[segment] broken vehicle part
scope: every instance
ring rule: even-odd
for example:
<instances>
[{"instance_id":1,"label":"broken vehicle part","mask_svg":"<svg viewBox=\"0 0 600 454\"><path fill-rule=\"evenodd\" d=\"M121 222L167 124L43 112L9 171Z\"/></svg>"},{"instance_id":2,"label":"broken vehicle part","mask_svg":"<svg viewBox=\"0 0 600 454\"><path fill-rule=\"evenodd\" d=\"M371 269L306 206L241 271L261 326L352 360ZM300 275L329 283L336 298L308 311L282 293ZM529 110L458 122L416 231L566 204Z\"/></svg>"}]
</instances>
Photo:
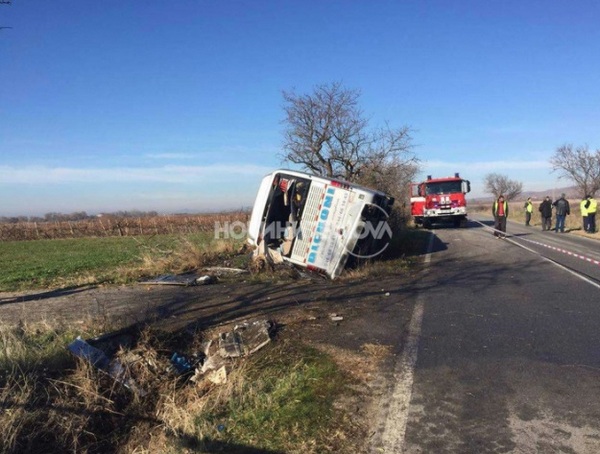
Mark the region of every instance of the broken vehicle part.
<instances>
[{"instance_id":1,"label":"broken vehicle part","mask_svg":"<svg viewBox=\"0 0 600 454\"><path fill-rule=\"evenodd\" d=\"M211 272L219 275L220 274L241 274L248 273L248 270L243 269L239 268L221 267L218 267L217 266L213 267L209 267L202 269L205 271Z\"/></svg>"},{"instance_id":2,"label":"broken vehicle part","mask_svg":"<svg viewBox=\"0 0 600 454\"><path fill-rule=\"evenodd\" d=\"M213 276L209 275L205 275L205 276L198 277L195 281L196 284L201 285L208 285L213 284L217 282L217 279Z\"/></svg>"},{"instance_id":3,"label":"broken vehicle part","mask_svg":"<svg viewBox=\"0 0 600 454\"><path fill-rule=\"evenodd\" d=\"M233 331L221 333L218 340L219 352L220 356L227 358L231 358L250 355L266 345L271 341L271 333L274 327L273 323L267 320L259 320L252 322L245 322L234 327Z\"/></svg>"},{"instance_id":4,"label":"broken vehicle part","mask_svg":"<svg viewBox=\"0 0 600 454\"><path fill-rule=\"evenodd\" d=\"M191 359L184 355L180 355L179 353L175 352L170 359L171 364L168 369L176 372L180 375L184 375L193 371L199 361L196 357Z\"/></svg>"},{"instance_id":5,"label":"broken vehicle part","mask_svg":"<svg viewBox=\"0 0 600 454\"><path fill-rule=\"evenodd\" d=\"M101 350L91 345L79 336L66 347L72 354L87 361L93 366L106 373L115 380L134 392L142 396L147 393L140 389L134 381L129 375L127 368L120 362L114 359L109 359L107 355Z\"/></svg>"},{"instance_id":6,"label":"broken vehicle part","mask_svg":"<svg viewBox=\"0 0 600 454\"><path fill-rule=\"evenodd\" d=\"M139 284L154 285L174 285L189 286L196 285L197 276L183 275L174 275L170 274L168 275L162 275L155 278L142 281L139 282Z\"/></svg>"}]
</instances>

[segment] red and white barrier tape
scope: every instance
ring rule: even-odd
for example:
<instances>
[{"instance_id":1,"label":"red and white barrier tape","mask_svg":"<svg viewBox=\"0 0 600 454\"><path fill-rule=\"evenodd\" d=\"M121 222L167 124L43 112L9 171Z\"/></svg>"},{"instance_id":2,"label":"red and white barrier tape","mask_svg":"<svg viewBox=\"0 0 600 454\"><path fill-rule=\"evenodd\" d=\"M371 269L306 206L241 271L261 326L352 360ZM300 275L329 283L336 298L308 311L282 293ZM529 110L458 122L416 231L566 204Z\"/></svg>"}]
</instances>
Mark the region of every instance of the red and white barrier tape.
<instances>
[{"instance_id":1,"label":"red and white barrier tape","mask_svg":"<svg viewBox=\"0 0 600 454\"><path fill-rule=\"evenodd\" d=\"M553 246L548 245L537 241L531 240L524 238L519 238L524 241L525 241L559 252L563 253L568 255L588 262L596 265L600 265L600 261L578 254L572 252L565 249L560 248Z\"/></svg>"},{"instance_id":2,"label":"red and white barrier tape","mask_svg":"<svg viewBox=\"0 0 600 454\"><path fill-rule=\"evenodd\" d=\"M572 252L565 249L560 248L552 246L536 241L520 237L521 240L541 246L555 251L563 253L568 255L588 262L596 265L600 265L600 261L581 255ZM506 232L502 232L477 221L483 226L488 228L496 234L504 235L506 237L510 238L514 238L516 235L506 234Z\"/></svg>"}]
</instances>

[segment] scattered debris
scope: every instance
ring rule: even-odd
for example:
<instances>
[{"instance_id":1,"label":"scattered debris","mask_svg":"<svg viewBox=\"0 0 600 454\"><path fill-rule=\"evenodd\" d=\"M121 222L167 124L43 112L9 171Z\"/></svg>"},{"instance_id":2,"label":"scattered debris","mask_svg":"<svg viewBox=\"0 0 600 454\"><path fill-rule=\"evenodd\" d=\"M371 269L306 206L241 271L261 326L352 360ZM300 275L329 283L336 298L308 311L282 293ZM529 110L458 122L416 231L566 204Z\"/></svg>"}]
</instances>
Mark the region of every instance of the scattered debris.
<instances>
[{"instance_id":1,"label":"scattered debris","mask_svg":"<svg viewBox=\"0 0 600 454\"><path fill-rule=\"evenodd\" d=\"M231 369L231 364L228 360L216 354L207 357L201 365L195 369L194 375L190 380L194 382L199 382L204 377L205 377L214 383L225 383L227 376Z\"/></svg>"},{"instance_id":2,"label":"scattered debris","mask_svg":"<svg viewBox=\"0 0 600 454\"><path fill-rule=\"evenodd\" d=\"M66 347L72 354L86 360L95 367L105 372L116 381L122 384L127 388L140 395L143 396L147 393L139 388L130 376L127 369L122 363L115 359L109 359L103 351L89 344L79 336Z\"/></svg>"},{"instance_id":3,"label":"scattered debris","mask_svg":"<svg viewBox=\"0 0 600 454\"><path fill-rule=\"evenodd\" d=\"M151 285L176 285L183 286L204 285L213 284L218 281L217 277L213 275L206 275L198 277L194 275L162 275L155 278L141 281L138 284Z\"/></svg>"},{"instance_id":4,"label":"scattered debris","mask_svg":"<svg viewBox=\"0 0 600 454\"><path fill-rule=\"evenodd\" d=\"M219 353L222 357L229 358L244 356L250 355L270 342L270 335L274 327L272 322L265 320L260 320L249 323L247 322L235 326L232 332L221 333L219 337Z\"/></svg>"},{"instance_id":5,"label":"scattered debris","mask_svg":"<svg viewBox=\"0 0 600 454\"><path fill-rule=\"evenodd\" d=\"M191 372L199 361L197 358L189 359L187 356L181 355L176 352L172 356L170 361L172 363L169 367L168 371L175 371L180 375L184 375Z\"/></svg>"},{"instance_id":6,"label":"scattered debris","mask_svg":"<svg viewBox=\"0 0 600 454\"><path fill-rule=\"evenodd\" d=\"M222 267L207 267L209 268L204 268L204 271L207 271L218 274L244 274L250 272L247 270L238 268Z\"/></svg>"},{"instance_id":7,"label":"scattered debris","mask_svg":"<svg viewBox=\"0 0 600 454\"><path fill-rule=\"evenodd\" d=\"M67 349L76 356L86 360L95 367L104 370L108 368L110 361L103 351L94 347L78 336L72 343L67 346Z\"/></svg>"},{"instance_id":8,"label":"scattered debris","mask_svg":"<svg viewBox=\"0 0 600 454\"><path fill-rule=\"evenodd\" d=\"M148 285L173 285L188 286L195 285L198 277L191 275L174 275L170 274L168 275L162 275L152 279L141 281L138 283Z\"/></svg>"},{"instance_id":9,"label":"scattered debris","mask_svg":"<svg viewBox=\"0 0 600 454\"><path fill-rule=\"evenodd\" d=\"M222 365L219 369L209 372L206 377L208 380L215 384L223 384L227 382L228 371L226 365Z\"/></svg>"},{"instance_id":10,"label":"scattered debris","mask_svg":"<svg viewBox=\"0 0 600 454\"><path fill-rule=\"evenodd\" d=\"M337 322L338 321L342 321L344 319L343 316L339 316L339 315L335 313L331 313L330 316L331 321Z\"/></svg>"},{"instance_id":11,"label":"scattered debris","mask_svg":"<svg viewBox=\"0 0 600 454\"><path fill-rule=\"evenodd\" d=\"M205 344L204 351L205 358L201 366L196 368L194 376L191 380L195 382L199 381L204 377L213 383L220 384L227 382L227 377L231 370L231 359L250 355L262 348L270 342L272 333L275 327L274 323L268 320L258 320L253 322L244 322L234 327L232 331L226 332L219 334L216 342L210 341Z\"/></svg>"},{"instance_id":12,"label":"scattered debris","mask_svg":"<svg viewBox=\"0 0 600 454\"><path fill-rule=\"evenodd\" d=\"M110 340L117 335L108 335L98 338L104 347L100 348L85 341L79 336L66 347L74 355L85 360L137 394L143 396L148 394L139 388L132 377L139 377L139 371L148 371L159 381L163 375L160 371L166 371L196 382L206 379L215 384L225 384L233 366L232 359L251 355L269 343L276 324L268 320L258 320L251 322L246 321L235 326L232 331L221 333L214 339L204 343L201 351L189 355L174 351L169 360L160 358L153 349L146 353L143 348L137 347L132 350L126 350L121 347L116 352ZM122 333L118 333L119 338L126 335Z\"/></svg>"},{"instance_id":13,"label":"scattered debris","mask_svg":"<svg viewBox=\"0 0 600 454\"><path fill-rule=\"evenodd\" d=\"M211 275L203 275L205 276L198 277L195 281L196 284L201 285L206 285L213 284L217 282L217 278Z\"/></svg>"}]
</instances>

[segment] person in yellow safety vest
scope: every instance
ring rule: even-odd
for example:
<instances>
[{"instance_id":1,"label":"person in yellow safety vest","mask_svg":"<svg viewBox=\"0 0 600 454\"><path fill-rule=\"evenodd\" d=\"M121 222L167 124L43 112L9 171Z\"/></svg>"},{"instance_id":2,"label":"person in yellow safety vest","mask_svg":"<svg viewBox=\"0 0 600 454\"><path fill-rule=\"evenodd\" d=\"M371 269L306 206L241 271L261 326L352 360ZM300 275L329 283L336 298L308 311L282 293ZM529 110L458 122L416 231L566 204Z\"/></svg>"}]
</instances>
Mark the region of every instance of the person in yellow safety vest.
<instances>
[{"instance_id":1,"label":"person in yellow safety vest","mask_svg":"<svg viewBox=\"0 0 600 454\"><path fill-rule=\"evenodd\" d=\"M583 230L586 232L590 231L589 230L589 219L588 214L587 207L589 204L588 197L587 195L581 200L580 205L580 213L581 211Z\"/></svg>"},{"instance_id":2,"label":"person in yellow safety vest","mask_svg":"<svg viewBox=\"0 0 600 454\"><path fill-rule=\"evenodd\" d=\"M587 197L588 204L587 202L586 207L588 218L588 233L596 233L596 224L595 220L597 208L597 201L590 194Z\"/></svg>"},{"instance_id":3,"label":"person in yellow safety vest","mask_svg":"<svg viewBox=\"0 0 600 454\"><path fill-rule=\"evenodd\" d=\"M506 222L508 215L509 210L508 203L504 199L504 195L499 195L498 199L494 201L492 209L492 213L495 219L494 234L497 238L505 238L506 226Z\"/></svg>"},{"instance_id":4,"label":"person in yellow safety vest","mask_svg":"<svg viewBox=\"0 0 600 454\"><path fill-rule=\"evenodd\" d=\"M530 227L530 223L533 210L533 205L531 199L531 197L528 197L527 200L524 205L525 211L525 225Z\"/></svg>"}]
</instances>

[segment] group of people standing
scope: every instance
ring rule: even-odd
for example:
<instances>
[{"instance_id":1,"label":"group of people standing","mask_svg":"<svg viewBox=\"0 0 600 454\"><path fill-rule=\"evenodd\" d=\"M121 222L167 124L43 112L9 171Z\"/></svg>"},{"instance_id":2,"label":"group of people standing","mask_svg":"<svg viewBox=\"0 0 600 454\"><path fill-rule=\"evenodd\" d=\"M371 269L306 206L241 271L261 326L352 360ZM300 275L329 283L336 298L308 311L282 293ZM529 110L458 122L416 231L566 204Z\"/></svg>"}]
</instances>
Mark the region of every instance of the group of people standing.
<instances>
[{"instance_id":1,"label":"group of people standing","mask_svg":"<svg viewBox=\"0 0 600 454\"><path fill-rule=\"evenodd\" d=\"M563 192L560 198L553 202L548 195L539 205L538 210L541 214L542 226L543 231L552 231L552 222L553 210L556 220L554 231L558 233L564 233L565 227L566 216L570 215L570 204ZM494 202L492 208L492 212L495 221L494 234L497 238L501 238L505 237L506 227L506 220L508 216L509 209L508 204L503 195L500 195ZM580 208L583 220L583 230L588 233L596 233L596 224L595 220L597 208L597 201L590 195L586 195L580 203ZM530 196L524 204L525 212L525 225L530 226L533 210L533 204Z\"/></svg>"},{"instance_id":2,"label":"group of people standing","mask_svg":"<svg viewBox=\"0 0 600 454\"><path fill-rule=\"evenodd\" d=\"M563 192L558 200L552 202L549 196L546 196L544 200L540 204L538 209L541 215L542 221L542 231L551 230L553 208L555 212L556 221L555 226L555 232L559 233L564 233L565 227L566 216L570 215L570 204ZM527 201L531 201L530 197Z\"/></svg>"}]
</instances>

